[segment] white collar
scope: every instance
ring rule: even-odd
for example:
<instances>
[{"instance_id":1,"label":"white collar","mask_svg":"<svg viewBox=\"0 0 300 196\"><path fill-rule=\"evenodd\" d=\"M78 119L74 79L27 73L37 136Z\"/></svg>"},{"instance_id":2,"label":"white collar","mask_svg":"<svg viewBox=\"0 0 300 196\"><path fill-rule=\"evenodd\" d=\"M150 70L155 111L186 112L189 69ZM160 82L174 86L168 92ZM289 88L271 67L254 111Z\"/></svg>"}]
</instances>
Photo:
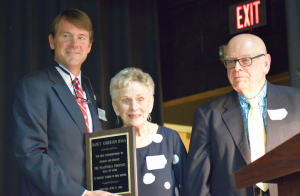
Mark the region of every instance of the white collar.
<instances>
[{"instance_id":1,"label":"white collar","mask_svg":"<svg viewBox=\"0 0 300 196\"><path fill-rule=\"evenodd\" d=\"M65 81L67 85L72 87L72 82L75 78L74 74L71 73L67 68L62 65L58 63L61 68L65 70L64 71L60 70L62 69L56 68ZM80 71L77 77L80 83L80 88L82 88L81 83L82 85L81 78L81 71ZM63 72L66 71L67 73ZM67 74L68 72L70 74ZM72 81L69 80L71 80L72 78ZM70 78L71 75L71 79Z\"/></svg>"}]
</instances>

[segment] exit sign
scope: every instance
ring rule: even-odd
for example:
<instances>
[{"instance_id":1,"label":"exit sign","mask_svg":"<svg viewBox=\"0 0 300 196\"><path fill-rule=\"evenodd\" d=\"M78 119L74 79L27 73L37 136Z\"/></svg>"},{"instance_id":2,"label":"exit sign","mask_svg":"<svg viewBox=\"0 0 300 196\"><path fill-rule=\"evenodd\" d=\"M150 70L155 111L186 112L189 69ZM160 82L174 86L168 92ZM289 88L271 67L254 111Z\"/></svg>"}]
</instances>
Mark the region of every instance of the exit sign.
<instances>
[{"instance_id":1,"label":"exit sign","mask_svg":"<svg viewBox=\"0 0 300 196\"><path fill-rule=\"evenodd\" d=\"M266 25L267 24L266 13L266 1L264 0L250 0L252 1L248 1L240 2L240 3L229 6L229 18L230 34L234 34L242 32L251 29Z\"/></svg>"}]
</instances>

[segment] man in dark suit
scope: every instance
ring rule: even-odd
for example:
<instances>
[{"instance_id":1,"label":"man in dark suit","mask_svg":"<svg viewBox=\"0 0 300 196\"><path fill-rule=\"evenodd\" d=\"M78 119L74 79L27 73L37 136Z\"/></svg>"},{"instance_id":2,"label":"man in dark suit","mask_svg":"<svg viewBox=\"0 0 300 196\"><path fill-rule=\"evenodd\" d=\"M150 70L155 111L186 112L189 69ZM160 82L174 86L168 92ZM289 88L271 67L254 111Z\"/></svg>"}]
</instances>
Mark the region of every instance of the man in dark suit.
<instances>
[{"instance_id":1,"label":"man in dark suit","mask_svg":"<svg viewBox=\"0 0 300 196\"><path fill-rule=\"evenodd\" d=\"M54 60L49 67L26 76L21 79L16 86L13 101L13 111L14 149L14 153L23 174L23 178L22 195L48 195L74 196L89 195L115 195L102 191L86 191L85 159L84 142L84 134L90 132L101 130L101 122L98 117L98 113L95 100L96 99L91 86L87 78L81 75L81 66L91 49L93 38L92 24L89 18L84 12L75 9L71 9L63 12L56 17L52 25L52 29L49 39L50 46L54 53Z\"/></svg>"},{"instance_id":2,"label":"man in dark suit","mask_svg":"<svg viewBox=\"0 0 300 196\"><path fill-rule=\"evenodd\" d=\"M242 34L236 36L230 40L227 46L227 52L226 59L224 63L227 70L227 74L234 91L220 97L198 108L195 113L188 157L186 187L185 196L251 196L260 194L261 190L256 185L241 189L236 189L235 185L234 172L240 169L253 161L252 158L254 147L250 145L257 139L261 139L260 135L249 136L254 134L249 129L250 111L252 107L248 104L253 97L258 101L259 114L262 124L264 138L266 133L266 145L264 144L264 153L273 149L299 132L300 122L300 93L299 89L274 85L270 84L265 78L270 68L271 59L262 40L258 37L250 34ZM269 189L262 195L277 195L277 184L269 184Z\"/></svg>"}]
</instances>

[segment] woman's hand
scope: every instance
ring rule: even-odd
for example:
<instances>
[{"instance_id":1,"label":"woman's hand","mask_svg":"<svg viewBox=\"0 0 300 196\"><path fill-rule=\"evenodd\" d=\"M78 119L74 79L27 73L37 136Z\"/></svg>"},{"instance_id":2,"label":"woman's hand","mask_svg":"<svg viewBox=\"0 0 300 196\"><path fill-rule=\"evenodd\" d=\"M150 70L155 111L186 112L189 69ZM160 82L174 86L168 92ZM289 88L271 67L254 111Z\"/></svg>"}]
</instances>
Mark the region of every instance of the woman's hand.
<instances>
[{"instance_id":1,"label":"woman's hand","mask_svg":"<svg viewBox=\"0 0 300 196\"><path fill-rule=\"evenodd\" d=\"M83 195L86 196L120 196L118 195L104 191L100 191L98 190L96 191L85 191L87 192Z\"/></svg>"}]
</instances>

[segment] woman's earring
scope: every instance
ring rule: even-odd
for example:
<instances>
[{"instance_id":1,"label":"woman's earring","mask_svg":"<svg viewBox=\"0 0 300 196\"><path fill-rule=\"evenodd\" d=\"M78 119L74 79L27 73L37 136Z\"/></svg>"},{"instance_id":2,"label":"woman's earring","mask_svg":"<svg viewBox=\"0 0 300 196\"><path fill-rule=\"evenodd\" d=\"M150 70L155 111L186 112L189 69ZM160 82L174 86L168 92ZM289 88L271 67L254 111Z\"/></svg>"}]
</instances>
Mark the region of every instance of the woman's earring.
<instances>
[{"instance_id":1,"label":"woman's earring","mask_svg":"<svg viewBox=\"0 0 300 196\"><path fill-rule=\"evenodd\" d=\"M119 125L120 123L119 116L117 116L116 124Z\"/></svg>"},{"instance_id":2,"label":"woman's earring","mask_svg":"<svg viewBox=\"0 0 300 196\"><path fill-rule=\"evenodd\" d=\"M150 112L147 119L150 123L152 121L151 114Z\"/></svg>"}]
</instances>

